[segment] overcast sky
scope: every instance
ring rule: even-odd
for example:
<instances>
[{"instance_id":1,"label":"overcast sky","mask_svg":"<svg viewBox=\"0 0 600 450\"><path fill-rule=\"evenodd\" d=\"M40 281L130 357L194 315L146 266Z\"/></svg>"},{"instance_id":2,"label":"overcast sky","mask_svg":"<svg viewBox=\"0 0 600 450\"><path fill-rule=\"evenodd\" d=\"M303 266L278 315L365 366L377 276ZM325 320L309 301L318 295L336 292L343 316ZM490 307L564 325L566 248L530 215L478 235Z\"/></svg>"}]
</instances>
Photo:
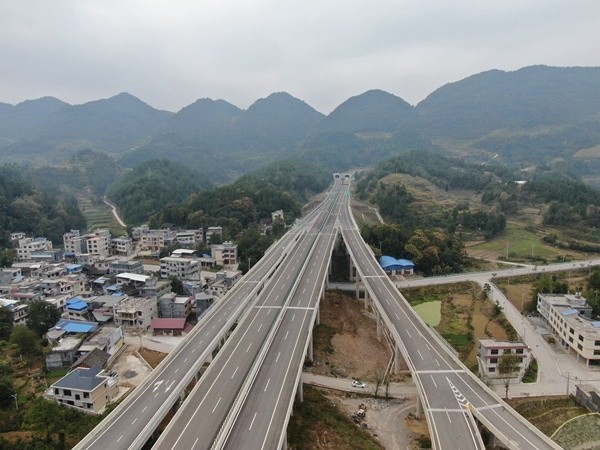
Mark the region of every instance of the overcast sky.
<instances>
[{"instance_id":1,"label":"overcast sky","mask_svg":"<svg viewBox=\"0 0 600 450\"><path fill-rule=\"evenodd\" d=\"M378 87L415 104L442 85L488 69L512 70L535 64L562 66L600 66L600 0L294 0L136 0L1 0L0 5L0 101L14 104L24 100L50 95L71 103L81 103L127 91L157 108L176 111L199 98L221 98L243 108L275 91L286 91L326 114L347 98Z\"/></svg>"}]
</instances>

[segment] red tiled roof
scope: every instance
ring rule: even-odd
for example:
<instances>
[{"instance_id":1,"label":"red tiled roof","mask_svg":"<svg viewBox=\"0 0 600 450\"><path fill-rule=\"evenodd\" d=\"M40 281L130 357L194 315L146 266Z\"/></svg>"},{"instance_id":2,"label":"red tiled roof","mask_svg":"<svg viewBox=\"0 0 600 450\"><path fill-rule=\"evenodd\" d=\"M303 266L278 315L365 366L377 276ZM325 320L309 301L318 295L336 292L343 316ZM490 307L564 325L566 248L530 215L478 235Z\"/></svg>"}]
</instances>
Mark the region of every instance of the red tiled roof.
<instances>
[{"instance_id":1,"label":"red tiled roof","mask_svg":"<svg viewBox=\"0 0 600 450\"><path fill-rule=\"evenodd\" d=\"M183 330L186 324L186 318L158 318L152 320L151 324L151 328L155 330L158 329L168 329Z\"/></svg>"}]
</instances>

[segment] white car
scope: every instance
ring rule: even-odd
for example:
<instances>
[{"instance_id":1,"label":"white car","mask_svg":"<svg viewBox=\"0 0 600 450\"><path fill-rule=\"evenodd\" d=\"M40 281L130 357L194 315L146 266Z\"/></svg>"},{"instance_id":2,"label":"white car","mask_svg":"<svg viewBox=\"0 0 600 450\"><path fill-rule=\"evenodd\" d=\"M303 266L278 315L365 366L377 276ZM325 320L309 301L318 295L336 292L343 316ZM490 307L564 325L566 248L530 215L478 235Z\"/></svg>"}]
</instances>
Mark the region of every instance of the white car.
<instances>
[{"instance_id":1,"label":"white car","mask_svg":"<svg viewBox=\"0 0 600 450\"><path fill-rule=\"evenodd\" d=\"M359 388L364 388L367 386L362 382L357 380L353 380L355 381L352 381L352 387Z\"/></svg>"}]
</instances>

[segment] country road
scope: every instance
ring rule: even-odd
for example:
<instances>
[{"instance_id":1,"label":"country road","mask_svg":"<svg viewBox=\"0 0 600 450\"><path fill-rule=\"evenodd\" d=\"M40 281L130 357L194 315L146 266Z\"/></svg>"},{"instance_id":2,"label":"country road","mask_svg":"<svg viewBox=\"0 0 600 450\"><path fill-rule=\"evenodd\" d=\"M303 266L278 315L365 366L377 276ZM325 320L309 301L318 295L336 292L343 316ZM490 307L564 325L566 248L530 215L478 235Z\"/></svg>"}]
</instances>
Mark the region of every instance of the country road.
<instances>
[{"instance_id":1,"label":"country road","mask_svg":"<svg viewBox=\"0 0 600 450\"><path fill-rule=\"evenodd\" d=\"M113 215L119 224L124 227L128 227L127 226L123 220L119 216L117 211L116 206L109 202L105 196L103 199L104 203L110 207Z\"/></svg>"}]
</instances>

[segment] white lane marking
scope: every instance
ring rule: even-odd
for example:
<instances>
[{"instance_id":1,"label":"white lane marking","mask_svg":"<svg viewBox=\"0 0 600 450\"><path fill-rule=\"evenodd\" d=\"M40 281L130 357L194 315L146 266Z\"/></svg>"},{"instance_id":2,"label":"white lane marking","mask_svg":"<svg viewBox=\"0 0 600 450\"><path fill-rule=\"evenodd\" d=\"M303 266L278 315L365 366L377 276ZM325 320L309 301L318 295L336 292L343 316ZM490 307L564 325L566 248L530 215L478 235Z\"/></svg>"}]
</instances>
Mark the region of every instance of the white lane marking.
<instances>
[{"instance_id":1,"label":"white lane marking","mask_svg":"<svg viewBox=\"0 0 600 450\"><path fill-rule=\"evenodd\" d=\"M137 422L138 418L136 418L132 421L132 425L136 423L134 422Z\"/></svg>"},{"instance_id":2,"label":"white lane marking","mask_svg":"<svg viewBox=\"0 0 600 450\"><path fill-rule=\"evenodd\" d=\"M199 436L198 439L197 437L192 447L193 448L195 447L199 440Z\"/></svg>"},{"instance_id":3,"label":"white lane marking","mask_svg":"<svg viewBox=\"0 0 600 450\"><path fill-rule=\"evenodd\" d=\"M257 415L257 413L254 414L254 415L251 423L248 430L251 430L254 422Z\"/></svg>"},{"instance_id":4,"label":"white lane marking","mask_svg":"<svg viewBox=\"0 0 600 450\"><path fill-rule=\"evenodd\" d=\"M177 368L174 373L177 373L179 370L179 368Z\"/></svg>"},{"instance_id":5,"label":"white lane marking","mask_svg":"<svg viewBox=\"0 0 600 450\"><path fill-rule=\"evenodd\" d=\"M168 392L172 387L175 382L175 380L171 381L171 382L167 388L165 392Z\"/></svg>"},{"instance_id":6,"label":"white lane marking","mask_svg":"<svg viewBox=\"0 0 600 450\"><path fill-rule=\"evenodd\" d=\"M434 358L434 359L438 366L440 366L440 364L438 360L436 359L438 358Z\"/></svg>"},{"instance_id":7,"label":"white lane marking","mask_svg":"<svg viewBox=\"0 0 600 450\"><path fill-rule=\"evenodd\" d=\"M145 411L147 408L147 406L143 408L142 412L146 412Z\"/></svg>"},{"instance_id":8,"label":"white lane marking","mask_svg":"<svg viewBox=\"0 0 600 450\"><path fill-rule=\"evenodd\" d=\"M270 382L270 379L272 378L269 378L265 386L264 391L265 393L267 389Z\"/></svg>"},{"instance_id":9,"label":"white lane marking","mask_svg":"<svg viewBox=\"0 0 600 450\"><path fill-rule=\"evenodd\" d=\"M196 348L193 348L192 351L193 354L196 350Z\"/></svg>"},{"instance_id":10,"label":"white lane marking","mask_svg":"<svg viewBox=\"0 0 600 450\"><path fill-rule=\"evenodd\" d=\"M123 435L122 435L118 438L117 442L119 442L123 437Z\"/></svg>"},{"instance_id":11,"label":"white lane marking","mask_svg":"<svg viewBox=\"0 0 600 450\"><path fill-rule=\"evenodd\" d=\"M252 342L251 342L248 347L246 351L246 353L249 351L252 345Z\"/></svg>"},{"instance_id":12,"label":"white lane marking","mask_svg":"<svg viewBox=\"0 0 600 450\"><path fill-rule=\"evenodd\" d=\"M430 375L433 383L434 383L434 384L436 388L438 387L436 382L435 381L434 377L432 376L434 375Z\"/></svg>"},{"instance_id":13,"label":"white lane marking","mask_svg":"<svg viewBox=\"0 0 600 450\"><path fill-rule=\"evenodd\" d=\"M409 337L410 338L412 339L412 337L409 331L407 330L405 330L407 334Z\"/></svg>"},{"instance_id":14,"label":"white lane marking","mask_svg":"<svg viewBox=\"0 0 600 450\"><path fill-rule=\"evenodd\" d=\"M214 413L217 407L220 402L222 397L219 397L219 398L212 411L212 413Z\"/></svg>"},{"instance_id":15,"label":"white lane marking","mask_svg":"<svg viewBox=\"0 0 600 450\"><path fill-rule=\"evenodd\" d=\"M417 350L418 353L422 360L424 359L420 351L421 350Z\"/></svg>"},{"instance_id":16,"label":"white lane marking","mask_svg":"<svg viewBox=\"0 0 600 450\"><path fill-rule=\"evenodd\" d=\"M279 352L276 358L276 361L275 362L277 363L280 356L281 352Z\"/></svg>"},{"instance_id":17,"label":"white lane marking","mask_svg":"<svg viewBox=\"0 0 600 450\"><path fill-rule=\"evenodd\" d=\"M190 359L186 357L183 362L185 362L183 363L187 362L188 359Z\"/></svg>"},{"instance_id":18,"label":"white lane marking","mask_svg":"<svg viewBox=\"0 0 600 450\"><path fill-rule=\"evenodd\" d=\"M239 368L239 366L237 367L236 368L231 377L231 379L233 379Z\"/></svg>"},{"instance_id":19,"label":"white lane marking","mask_svg":"<svg viewBox=\"0 0 600 450\"><path fill-rule=\"evenodd\" d=\"M287 331L285 336L284 339L285 341L287 339L289 332L290 331Z\"/></svg>"},{"instance_id":20,"label":"white lane marking","mask_svg":"<svg viewBox=\"0 0 600 450\"><path fill-rule=\"evenodd\" d=\"M157 397L159 393L157 392L154 397L155 399Z\"/></svg>"},{"instance_id":21,"label":"white lane marking","mask_svg":"<svg viewBox=\"0 0 600 450\"><path fill-rule=\"evenodd\" d=\"M291 320L293 322L295 318L296 314L294 313Z\"/></svg>"},{"instance_id":22,"label":"white lane marking","mask_svg":"<svg viewBox=\"0 0 600 450\"><path fill-rule=\"evenodd\" d=\"M260 331L262 328L263 324L261 323L257 331L257 332L261 332Z\"/></svg>"},{"instance_id":23,"label":"white lane marking","mask_svg":"<svg viewBox=\"0 0 600 450\"><path fill-rule=\"evenodd\" d=\"M306 288L304 288L302 292L304 294L306 290Z\"/></svg>"},{"instance_id":24,"label":"white lane marking","mask_svg":"<svg viewBox=\"0 0 600 450\"><path fill-rule=\"evenodd\" d=\"M165 380L160 380L154 383L154 387L153 392L155 392L160 386L164 381Z\"/></svg>"}]
</instances>

